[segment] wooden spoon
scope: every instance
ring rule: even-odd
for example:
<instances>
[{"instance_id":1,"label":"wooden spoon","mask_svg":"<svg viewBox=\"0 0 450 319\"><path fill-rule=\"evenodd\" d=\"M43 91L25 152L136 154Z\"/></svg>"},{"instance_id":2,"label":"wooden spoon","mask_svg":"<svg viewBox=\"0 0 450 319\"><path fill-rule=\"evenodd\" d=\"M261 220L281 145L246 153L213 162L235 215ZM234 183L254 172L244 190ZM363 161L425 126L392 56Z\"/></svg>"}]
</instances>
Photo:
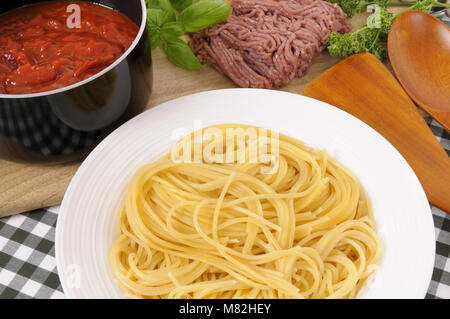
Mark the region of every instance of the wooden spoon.
<instances>
[{"instance_id":1,"label":"wooden spoon","mask_svg":"<svg viewBox=\"0 0 450 319\"><path fill-rule=\"evenodd\" d=\"M420 112L394 77L378 59L369 53L362 53L349 57L325 72L306 87L303 94L336 106L357 117L375 129L394 145L408 162L420 180L430 202L450 214L450 158L440 144L427 125Z\"/></svg>"},{"instance_id":2,"label":"wooden spoon","mask_svg":"<svg viewBox=\"0 0 450 319\"><path fill-rule=\"evenodd\" d=\"M406 11L396 18L391 28L388 39L388 46L389 56L394 72L405 90L414 101L444 127L448 132L450 128L450 29L442 22L431 15L421 11Z\"/></svg>"}]
</instances>

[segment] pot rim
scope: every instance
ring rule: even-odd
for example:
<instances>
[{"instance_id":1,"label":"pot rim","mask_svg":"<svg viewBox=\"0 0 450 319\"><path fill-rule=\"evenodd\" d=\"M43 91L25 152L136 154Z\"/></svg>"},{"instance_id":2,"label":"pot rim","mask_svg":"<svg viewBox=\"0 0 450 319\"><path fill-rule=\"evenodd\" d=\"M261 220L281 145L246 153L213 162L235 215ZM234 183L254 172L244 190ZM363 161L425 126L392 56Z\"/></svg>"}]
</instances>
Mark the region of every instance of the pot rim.
<instances>
[{"instance_id":1,"label":"pot rim","mask_svg":"<svg viewBox=\"0 0 450 319\"><path fill-rule=\"evenodd\" d=\"M86 79L68 86L63 87L58 89L36 93L24 94L0 94L0 99L15 99L34 98L52 95L61 93L76 88L96 79L102 76L108 72L113 69L125 59L135 48L141 39L144 33L146 27L147 15L147 11L146 7L145 0L139 0L141 4L142 14L141 23L139 31L129 48L113 63L106 68L92 76Z\"/></svg>"}]
</instances>

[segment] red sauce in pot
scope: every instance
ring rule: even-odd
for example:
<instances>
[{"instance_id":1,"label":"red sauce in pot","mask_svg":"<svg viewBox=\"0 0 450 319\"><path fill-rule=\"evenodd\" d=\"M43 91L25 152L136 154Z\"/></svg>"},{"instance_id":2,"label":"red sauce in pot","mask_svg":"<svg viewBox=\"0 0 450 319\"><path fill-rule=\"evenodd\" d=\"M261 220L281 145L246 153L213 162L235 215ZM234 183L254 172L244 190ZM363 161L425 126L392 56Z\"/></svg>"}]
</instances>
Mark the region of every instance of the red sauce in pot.
<instances>
[{"instance_id":1,"label":"red sauce in pot","mask_svg":"<svg viewBox=\"0 0 450 319\"><path fill-rule=\"evenodd\" d=\"M111 64L123 54L130 46L138 33L139 29L128 17L114 10L96 4L77 1L47 2L14 10L0 16L0 94L24 94L48 91L67 86L86 79L102 70ZM67 12L69 4L75 4L79 6L80 10L79 28L69 28L67 21L77 21L72 19L74 11Z\"/></svg>"}]
</instances>

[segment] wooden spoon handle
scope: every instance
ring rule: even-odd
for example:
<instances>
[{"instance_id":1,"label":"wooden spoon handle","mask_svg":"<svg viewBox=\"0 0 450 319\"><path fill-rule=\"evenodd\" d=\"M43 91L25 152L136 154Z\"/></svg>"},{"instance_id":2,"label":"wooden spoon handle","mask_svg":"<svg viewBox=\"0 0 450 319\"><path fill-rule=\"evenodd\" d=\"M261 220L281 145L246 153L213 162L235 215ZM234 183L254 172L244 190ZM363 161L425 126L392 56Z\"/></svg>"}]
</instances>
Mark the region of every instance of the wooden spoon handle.
<instances>
[{"instance_id":1,"label":"wooden spoon handle","mask_svg":"<svg viewBox=\"0 0 450 319\"><path fill-rule=\"evenodd\" d=\"M336 106L357 117L375 129L394 145L408 162L420 180L430 202L450 214L450 159L445 151L427 125L418 109L405 92L397 81L384 65L371 54L364 53L351 56L325 72L307 86L303 94Z\"/></svg>"}]
</instances>

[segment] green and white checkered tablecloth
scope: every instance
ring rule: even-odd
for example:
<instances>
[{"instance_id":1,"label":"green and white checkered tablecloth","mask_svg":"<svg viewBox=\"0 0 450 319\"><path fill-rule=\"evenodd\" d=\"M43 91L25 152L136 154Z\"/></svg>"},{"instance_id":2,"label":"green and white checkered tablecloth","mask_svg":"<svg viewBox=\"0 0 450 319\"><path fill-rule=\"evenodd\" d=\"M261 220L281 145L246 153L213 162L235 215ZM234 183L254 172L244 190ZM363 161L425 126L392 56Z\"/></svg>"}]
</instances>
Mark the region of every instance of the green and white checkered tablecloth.
<instances>
[{"instance_id":1,"label":"green and white checkered tablecloth","mask_svg":"<svg viewBox=\"0 0 450 319\"><path fill-rule=\"evenodd\" d=\"M55 228L58 215L58 208L52 208L34 211L11 217L0 219L0 298L65 298L61 287L56 267L54 246ZM436 256L434 270L426 298L441 298L450 299L450 216L436 208L432 207L436 236ZM434 133L445 149L450 153L450 135L435 122L428 118L427 122Z\"/></svg>"}]
</instances>

